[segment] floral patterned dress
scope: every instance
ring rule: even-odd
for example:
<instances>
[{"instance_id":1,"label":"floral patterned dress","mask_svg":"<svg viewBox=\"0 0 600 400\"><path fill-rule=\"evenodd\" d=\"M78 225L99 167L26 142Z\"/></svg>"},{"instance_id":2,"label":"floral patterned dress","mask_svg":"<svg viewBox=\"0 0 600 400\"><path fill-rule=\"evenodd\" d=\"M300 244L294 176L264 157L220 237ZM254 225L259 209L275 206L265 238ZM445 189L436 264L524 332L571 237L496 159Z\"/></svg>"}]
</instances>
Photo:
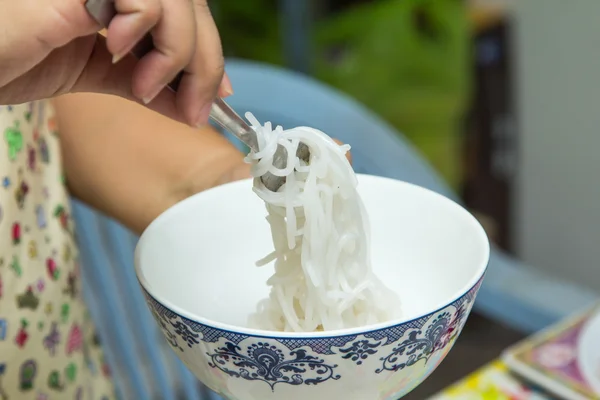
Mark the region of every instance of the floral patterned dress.
<instances>
[{"instance_id":1,"label":"floral patterned dress","mask_svg":"<svg viewBox=\"0 0 600 400\"><path fill-rule=\"evenodd\" d=\"M16 106L0 106L0 400L114 399L113 389L93 325L81 296L77 255L68 197L61 170L61 156L52 108L49 102L37 102Z\"/></svg>"}]
</instances>

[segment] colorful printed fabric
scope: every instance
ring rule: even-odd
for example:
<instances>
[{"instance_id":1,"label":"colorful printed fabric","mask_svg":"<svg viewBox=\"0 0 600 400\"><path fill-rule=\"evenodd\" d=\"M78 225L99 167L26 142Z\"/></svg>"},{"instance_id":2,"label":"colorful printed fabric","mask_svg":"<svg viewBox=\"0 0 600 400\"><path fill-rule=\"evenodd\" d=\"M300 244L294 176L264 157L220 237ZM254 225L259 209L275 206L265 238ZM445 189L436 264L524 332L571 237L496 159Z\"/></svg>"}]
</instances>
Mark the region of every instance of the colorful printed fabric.
<instances>
[{"instance_id":1,"label":"colorful printed fabric","mask_svg":"<svg viewBox=\"0 0 600 400\"><path fill-rule=\"evenodd\" d=\"M428 400L556 400L528 386L510 374L508 368L501 361L496 361L486 366L472 374L463 380L453 385L439 394Z\"/></svg>"},{"instance_id":2,"label":"colorful printed fabric","mask_svg":"<svg viewBox=\"0 0 600 400\"><path fill-rule=\"evenodd\" d=\"M0 106L0 388L0 400L103 399L114 399L113 389L94 328L81 297L77 253L67 192L63 180L57 130L51 106L47 101L16 106Z\"/></svg>"}]
</instances>

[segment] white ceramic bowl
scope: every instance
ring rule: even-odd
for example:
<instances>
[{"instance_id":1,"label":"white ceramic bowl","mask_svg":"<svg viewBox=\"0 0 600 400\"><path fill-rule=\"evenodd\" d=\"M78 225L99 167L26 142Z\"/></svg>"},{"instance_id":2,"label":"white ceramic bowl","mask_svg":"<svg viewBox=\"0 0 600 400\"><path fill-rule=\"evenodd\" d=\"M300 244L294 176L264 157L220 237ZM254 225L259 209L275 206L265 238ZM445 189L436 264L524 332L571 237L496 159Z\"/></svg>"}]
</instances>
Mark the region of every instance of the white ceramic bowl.
<instances>
[{"instance_id":1,"label":"white ceramic bowl","mask_svg":"<svg viewBox=\"0 0 600 400\"><path fill-rule=\"evenodd\" d=\"M411 184L379 177L359 175L359 189L371 221L371 251L374 270L383 281L401 296L403 318L376 325L337 331L313 333L285 333L247 329L247 318L254 311L258 301L268 296L267 278L273 273L272 267L256 268L254 262L273 250L264 205L252 191L250 180L233 183L198 194L176 205L157 218L142 235L136 250L136 271L154 316L171 346L184 363L207 386L228 399L243 400L394 400L406 394L423 381L439 364L449 351L464 325L484 275L489 256L489 243L482 227L467 211L447 198Z\"/></svg>"}]
</instances>

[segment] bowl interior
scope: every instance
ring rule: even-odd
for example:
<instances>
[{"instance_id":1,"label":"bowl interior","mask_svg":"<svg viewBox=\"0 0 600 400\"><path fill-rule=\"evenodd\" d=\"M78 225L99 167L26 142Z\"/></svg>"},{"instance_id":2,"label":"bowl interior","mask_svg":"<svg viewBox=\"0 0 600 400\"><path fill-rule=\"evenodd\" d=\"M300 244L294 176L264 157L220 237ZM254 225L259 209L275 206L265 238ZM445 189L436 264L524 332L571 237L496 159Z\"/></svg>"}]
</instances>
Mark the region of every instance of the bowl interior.
<instances>
[{"instance_id":1,"label":"bowl interior","mask_svg":"<svg viewBox=\"0 0 600 400\"><path fill-rule=\"evenodd\" d=\"M142 236L136 250L136 271L143 286L156 299L172 310L190 319L225 329L246 330L248 316L255 311L258 301L268 296L269 289L265 282L273 272L272 264L259 268L253 263L272 251L271 237L264 204L251 190L251 179L215 188L191 197L169 209L152 223ZM410 320L442 308L468 291L483 276L489 255L489 245L482 227L466 210L445 197L414 185L390 179L359 174L359 190L370 218L371 230L371 255L375 273L402 298L402 320Z\"/></svg>"}]
</instances>

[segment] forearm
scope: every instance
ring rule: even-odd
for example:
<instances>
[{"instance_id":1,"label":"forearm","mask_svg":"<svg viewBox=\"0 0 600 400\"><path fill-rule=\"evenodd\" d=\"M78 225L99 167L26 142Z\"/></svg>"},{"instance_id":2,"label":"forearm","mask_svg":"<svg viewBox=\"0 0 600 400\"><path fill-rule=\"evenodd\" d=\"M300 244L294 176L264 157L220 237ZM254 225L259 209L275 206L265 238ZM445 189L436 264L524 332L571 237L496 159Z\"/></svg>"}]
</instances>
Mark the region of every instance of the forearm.
<instances>
[{"instance_id":1,"label":"forearm","mask_svg":"<svg viewBox=\"0 0 600 400\"><path fill-rule=\"evenodd\" d=\"M137 104L114 97L86 94L62 96L54 101L61 138L65 171L69 188L74 196L118 220L138 233L163 211L177 202L193 194L220 184L249 176L249 167L243 163L242 156L227 140L210 128L195 130L147 110Z\"/></svg>"}]
</instances>

